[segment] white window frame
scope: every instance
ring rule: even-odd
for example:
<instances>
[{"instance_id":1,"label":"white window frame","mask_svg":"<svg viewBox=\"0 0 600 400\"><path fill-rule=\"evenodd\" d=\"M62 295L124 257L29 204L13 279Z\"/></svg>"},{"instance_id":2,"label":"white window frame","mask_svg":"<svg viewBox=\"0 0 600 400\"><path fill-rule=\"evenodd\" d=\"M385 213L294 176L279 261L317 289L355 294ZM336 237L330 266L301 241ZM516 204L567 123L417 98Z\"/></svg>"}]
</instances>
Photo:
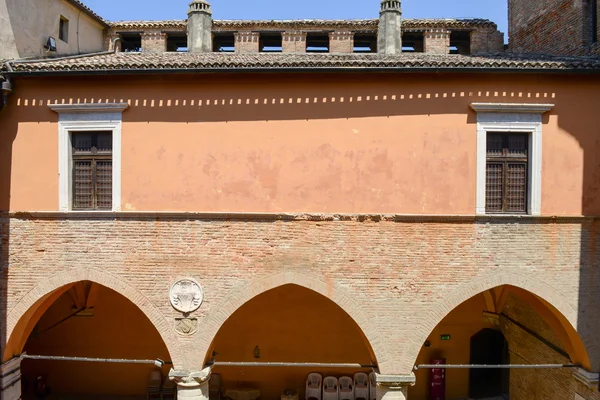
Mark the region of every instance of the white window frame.
<instances>
[{"instance_id":1,"label":"white window frame","mask_svg":"<svg viewBox=\"0 0 600 400\"><path fill-rule=\"evenodd\" d=\"M112 183L112 208L109 212L121 211L121 176L122 114L128 107L128 103L97 103L93 104L53 104L48 107L59 114L58 129L59 206L59 210L64 212L72 211L72 155L71 132L97 131L112 131L113 146L112 155L112 166L113 170ZM104 212L101 210L90 210L90 212Z\"/></svg>"},{"instance_id":2,"label":"white window frame","mask_svg":"<svg viewBox=\"0 0 600 400\"><path fill-rule=\"evenodd\" d=\"M542 120L543 114L551 110L554 106L553 104L525 104L503 103L472 103L471 107L477 114L477 167L476 200L476 215L486 215L486 175L487 153L487 137L489 132L514 133L529 133L528 174L527 215L537 216L541 215L542 179Z\"/></svg>"}]
</instances>

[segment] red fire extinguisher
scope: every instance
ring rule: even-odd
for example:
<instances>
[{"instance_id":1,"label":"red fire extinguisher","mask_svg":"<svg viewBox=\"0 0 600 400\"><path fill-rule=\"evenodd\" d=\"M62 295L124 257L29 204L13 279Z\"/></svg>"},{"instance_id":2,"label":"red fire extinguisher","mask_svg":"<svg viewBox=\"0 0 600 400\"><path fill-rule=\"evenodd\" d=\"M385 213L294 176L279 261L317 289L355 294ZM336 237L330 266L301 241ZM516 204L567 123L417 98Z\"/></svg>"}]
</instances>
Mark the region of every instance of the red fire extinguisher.
<instances>
[{"instance_id":1,"label":"red fire extinguisher","mask_svg":"<svg viewBox=\"0 0 600 400\"><path fill-rule=\"evenodd\" d=\"M445 372L446 372L444 368L434 368L430 370L430 400L445 400L445 391L446 387L445 378ZM446 364L446 359L432 359L430 364L437 365L442 365Z\"/></svg>"}]
</instances>

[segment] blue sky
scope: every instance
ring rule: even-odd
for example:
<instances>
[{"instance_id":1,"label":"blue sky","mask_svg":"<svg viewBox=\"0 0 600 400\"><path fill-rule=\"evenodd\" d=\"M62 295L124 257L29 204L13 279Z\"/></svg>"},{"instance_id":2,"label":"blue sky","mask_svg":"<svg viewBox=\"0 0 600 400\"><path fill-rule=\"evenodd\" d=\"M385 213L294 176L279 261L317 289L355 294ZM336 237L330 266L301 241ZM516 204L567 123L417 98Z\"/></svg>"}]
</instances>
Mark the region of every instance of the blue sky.
<instances>
[{"instance_id":1,"label":"blue sky","mask_svg":"<svg viewBox=\"0 0 600 400\"><path fill-rule=\"evenodd\" d=\"M210 0L215 19L342 19L377 18L380 0L265 0ZM486 18L498 23L500 31L507 32L507 0L403 0L403 9L405 18ZM129 20L185 19L189 0L83 0L83 2L108 21Z\"/></svg>"}]
</instances>

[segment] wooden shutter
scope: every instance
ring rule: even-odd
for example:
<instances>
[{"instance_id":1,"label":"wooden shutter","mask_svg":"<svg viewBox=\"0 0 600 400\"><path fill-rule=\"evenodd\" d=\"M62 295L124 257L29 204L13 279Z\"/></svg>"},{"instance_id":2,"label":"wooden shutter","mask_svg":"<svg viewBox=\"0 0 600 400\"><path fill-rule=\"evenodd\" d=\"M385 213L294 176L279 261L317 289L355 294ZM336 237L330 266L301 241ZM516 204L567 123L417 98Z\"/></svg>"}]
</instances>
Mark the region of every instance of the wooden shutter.
<instances>
[{"instance_id":1,"label":"wooden shutter","mask_svg":"<svg viewBox=\"0 0 600 400\"><path fill-rule=\"evenodd\" d=\"M73 209L112 209L112 132L74 132L71 137L72 143L73 167Z\"/></svg>"},{"instance_id":2,"label":"wooden shutter","mask_svg":"<svg viewBox=\"0 0 600 400\"><path fill-rule=\"evenodd\" d=\"M487 137L486 191L486 213L527 213L528 174L528 146L529 138L527 134L521 134L489 133Z\"/></svg>"}]
</instances>

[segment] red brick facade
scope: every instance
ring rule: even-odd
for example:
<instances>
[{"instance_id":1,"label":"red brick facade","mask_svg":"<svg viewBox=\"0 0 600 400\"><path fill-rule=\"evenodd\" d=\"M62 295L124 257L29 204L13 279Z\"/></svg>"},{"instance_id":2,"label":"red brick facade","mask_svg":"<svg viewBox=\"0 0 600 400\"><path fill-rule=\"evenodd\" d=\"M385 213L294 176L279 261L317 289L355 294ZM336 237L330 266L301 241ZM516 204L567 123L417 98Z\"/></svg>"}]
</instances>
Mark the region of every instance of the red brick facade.
<instances>
[{"instance_id":1,"label":"red brick facade","mask_svg":"<svg viewBox=\"0 0 600 400\"><path fill-rule=\"evenodd\" d=\"M541 1L519 0L509 0L509 50L516 53L529 53L563 55L581 55L593 53L592 16L592 0L553 0Z\"/></svg>"}]
</instances>

